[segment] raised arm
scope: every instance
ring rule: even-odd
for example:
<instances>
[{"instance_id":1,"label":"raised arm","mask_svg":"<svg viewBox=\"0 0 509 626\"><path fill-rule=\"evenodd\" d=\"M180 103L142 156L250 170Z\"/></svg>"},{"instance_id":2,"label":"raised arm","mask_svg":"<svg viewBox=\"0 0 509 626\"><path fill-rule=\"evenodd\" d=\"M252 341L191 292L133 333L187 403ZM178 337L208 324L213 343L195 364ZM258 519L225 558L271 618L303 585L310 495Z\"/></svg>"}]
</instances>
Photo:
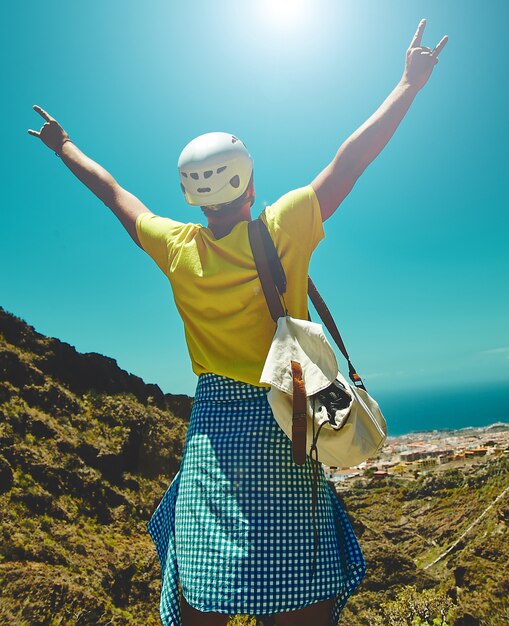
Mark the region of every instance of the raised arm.
<instances>
[{"instance_id":1,"label":"raised arm","mask_svg":"<svg viewBox=\"0 0 509 626\"><path fill-rule=\"evenodd\" d=\"M420 23L407 51L403 76L394 89L373 115L342 144L333 160L311 183L319 201L323 221L331 216L351 190L362 173L387 144L412 103L417 93L426 83L438 59L438 55L447 42L448 37L444 36L434 50L420 45L426 22L423 18Z\"/></svg>"},{"instance_id":2,"label":"raised arm","mask_svg":"<svg viewBox=\"0 0 509 626\"><path fill-rule=\"evenodd\" d=\"M135 228L136 217L143 212L150 212L148 208L137 198L118 184L108 171L84 154L70 139L66 131L45 111L41 107L34 105L33 109L46 120L40 131L28 130L29 134L38 137L51 149L57 154L78 179L88 187L104 204L110 208L124 226L135 243L141 247Z\"/></svg>"}]
</instances>

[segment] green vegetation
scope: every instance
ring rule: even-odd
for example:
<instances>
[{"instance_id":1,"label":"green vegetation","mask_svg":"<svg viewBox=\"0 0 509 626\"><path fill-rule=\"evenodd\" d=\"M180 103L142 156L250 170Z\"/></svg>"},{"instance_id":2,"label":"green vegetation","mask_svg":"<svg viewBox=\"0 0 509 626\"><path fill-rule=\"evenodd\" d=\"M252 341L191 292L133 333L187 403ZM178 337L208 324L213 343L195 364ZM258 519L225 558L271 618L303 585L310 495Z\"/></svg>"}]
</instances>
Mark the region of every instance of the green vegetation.
<instances>
[{"instance_id":1,"label":"green vegetation","mask_svg":"<svg viewBox=\"0 0 509 626\"><path fill-rule=\"evenodd\" d=\"M171 398L119 369L113 361L99 355L80 355L54 339L45 338L0 309L0 608L0 623L18 626L141 626L159 626L160 568L146 524L178 468L182 454L189 401L182 397ZM367 576L342 613L339 626L466 626L498 626L509 622L509 576L509 500L501 499L448 555L429 568L432 561L447 550L509 484L509 458L484 456L475 467L421 474L415 479L372 479L369 472L341 495L369 563ZM229 626L256 626L255 617L234 616ZM94 388L98 379L107 389ZM170 407L183 408L177 415Z\"/></svg>"},{"instance_id":2,"label":"green vegetation","mask_svg":"<svg viewBox=\"0 0 509 626\"><path fill-rule=\"evenodd\" d=\"M453 602L443 591L432 589L417 590L415 586L406 586L401 589L395 599L382 603L379 613L371 609L366 612L365 617L369 619L371 626L449 626L455 614Z\"/></svg>"}]
</instances>

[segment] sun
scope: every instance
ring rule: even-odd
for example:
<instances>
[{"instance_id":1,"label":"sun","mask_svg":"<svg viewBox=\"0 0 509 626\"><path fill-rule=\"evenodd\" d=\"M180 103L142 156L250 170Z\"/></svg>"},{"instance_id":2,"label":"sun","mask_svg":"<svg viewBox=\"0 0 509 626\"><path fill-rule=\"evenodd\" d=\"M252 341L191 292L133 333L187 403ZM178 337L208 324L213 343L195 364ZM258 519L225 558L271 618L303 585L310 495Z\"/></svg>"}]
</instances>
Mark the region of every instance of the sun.
<instances>
[{"instance_id":1,"label":"sun","mask_svg":"<svg viewBox=\"0 0 509 626\"><path fill-rule=\"evenodd\" d=\"M309 7L309 0L265 0L262 4L263 8L264 18L275 27L291 27L293 28L302 24L305 22Z\"/></svg>"}]
</instances>

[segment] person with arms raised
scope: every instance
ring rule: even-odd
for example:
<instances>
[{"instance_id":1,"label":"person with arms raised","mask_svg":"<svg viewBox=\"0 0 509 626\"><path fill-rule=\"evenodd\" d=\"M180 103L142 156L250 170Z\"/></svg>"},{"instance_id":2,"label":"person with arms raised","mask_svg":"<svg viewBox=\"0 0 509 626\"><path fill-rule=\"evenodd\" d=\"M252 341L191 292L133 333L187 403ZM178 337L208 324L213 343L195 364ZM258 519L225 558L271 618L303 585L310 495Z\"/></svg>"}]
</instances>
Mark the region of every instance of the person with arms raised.
<instances>
[{"instance_id":1,"label":"person with arms raised","mask_svg":"<svg viewBox=\"0 0 509 626\"><path fill-rule=\"evenodd\" d=\"M156 215L78 148L58 122L38 105L33 108L46 120L40 131L28 130L61 157L66 166L116 215L136 244L149 254L169 279L184 326L192 367L199 378L181 466L147 525L156 547L162 569L161 620L165 626L225 626L231 613L269 616L277 626L336 625L342 607L364 577L366 563L347 517L320 468L308 457L303 466L293 464L291 444L273 418L260 375L275 328L265 303L246 231L255 197L252 159L244 143L231 133L207 133L188 143L179 159L180 183L187 203L201 208L208 224L184 223ZM402 78L376 112L342 144L332 161L306 186L290 191L264 210L261 216L274 241L288 280L286 305L290 316L307 319L307 270L312 253L324 235L323 223L335 212L363 172L387 144L418 93L427 82L447 41L445 36L433 50L421 44L426 21L421 21L407 51ZM316 528L311 513L313 478L317 471ZM315 556L315 536L320 538Z\"/></svg>"}]
</instances>

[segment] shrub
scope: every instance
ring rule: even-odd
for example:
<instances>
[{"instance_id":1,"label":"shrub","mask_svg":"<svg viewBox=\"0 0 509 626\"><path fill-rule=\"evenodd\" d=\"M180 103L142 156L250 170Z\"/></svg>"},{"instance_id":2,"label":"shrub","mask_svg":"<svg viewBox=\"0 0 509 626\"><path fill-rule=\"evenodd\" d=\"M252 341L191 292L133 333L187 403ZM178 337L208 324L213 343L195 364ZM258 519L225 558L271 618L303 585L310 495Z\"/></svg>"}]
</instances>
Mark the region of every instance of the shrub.
<instances>
[{"instance_id":1,"label":"shrub","mask_svg":"<svg viewBox=\"0 0 509 626\"><path fill-rule=\"evenodd\" d=\"M448 626L454 617L455 606L450 598L443 592L436 589L426 589L418 592L414 586L405 586L399 593L396 599L382 604L379 612L369 611L369 620L370 626Z\"/></svg>"}]
</instances>

